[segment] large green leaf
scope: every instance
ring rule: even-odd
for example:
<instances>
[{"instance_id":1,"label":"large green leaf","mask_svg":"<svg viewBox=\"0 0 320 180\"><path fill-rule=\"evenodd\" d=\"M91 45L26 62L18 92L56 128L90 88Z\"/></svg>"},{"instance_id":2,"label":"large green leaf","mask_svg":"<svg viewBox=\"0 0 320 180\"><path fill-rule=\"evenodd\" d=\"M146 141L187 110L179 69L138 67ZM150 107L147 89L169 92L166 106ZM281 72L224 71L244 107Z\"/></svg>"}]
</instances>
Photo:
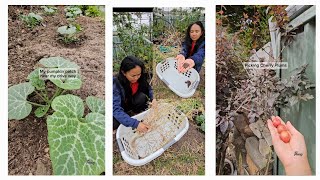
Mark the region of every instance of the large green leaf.
<instances>
[{"instance_id":1,"label":"large green leaf","mask_svg":"<svg viewBox=\"0 0 320 180\"><path fill-rule=\"evenodd\" d=\"M48 68L79 68L77 69L81 68L75 63L63 58L64 57L56 57L42 58L40 61L40 63L44 66Z\"/></svg>"},{"instance_id":2,"label":"large green leaf","mask_svg":"<svg viewBox=\"0 0 320 180\"><path fill-rule=\"evenodd\" d=\"M37 90L41 90L45 89L45 84L44 80L40 79L39 76L39 68L36 69L29 74L27 78L31 83Z\"/></svg>"},{"instance_id":3,"label":"large green leaf","mask_svg":"<svg viewBox=\"0 0 320 180\"><path fill-rule=\"evenodd\" d=\"M46 67L49 68L73 68L80 69L80 67L75 63L65 59L61 57L51 57L47 58L44 58L40 60L40 63ZM76 89L80 89L82 83L79 73L78 76L76 78L64 79L56 79L50 78L48 79L54 83L54 84L63 89L72 90Z\"/></svg>"},{"instance_id":4,"label":"large green leaf","mask_svg":"<svg viewBox=\"0 0 320 180\"><path fill-rule=\"evenodd\" d=\"M28 95L32 93L35 89L31 84L30 82L26 83L23 83L9 87L8 92L8 116L9 120L14 119L19 120L23 119L29 115L32 109L32 105L28 103L26 99L27 99Z\"/></svg>"},{"instance_id":5,"label":"large green leaf","mask_svg":"<svg viewBox=\"0 0 320 180\"><path fill-rule=\"evenodd\" d=\"M65 80L55 79L50 79L54 84L63 89L69 90L80 89L82 82L80 79L69 79Z\"/></svg>"},{"instance_id":6,"label":"large green leaf","mask_svg":"<svg viewBox=\"0 0 320 180\"><path fill-rule=\"evenodd\" d=\"M57 29L57 32L62 35L68 35L75 34L77 32L77 28L75 26L71 25L67 26L62 26Z\"/></svg>"},{"instance_id":7,"label":"large green leaf","mask_svg":"<svg viewBox=\"0 0 320 180\"><path fill-rule=\"evenodd\" d=\"M33 13L29 13L28 16L37 20L38 21L42 21L43 19L40 15Z\"/></svg>"},{"instance_id":8,"label":"large green leaf","mask_svg":"<svg viewBox=\"0 0 320 180\"><path fill-rule=\"evenodd\" d=\"M43 8L46 13L51 14L52 14L57 11L57 8L56 7L52 7L42 6L40 7Z\"/></svg>"},{"instance_id":9,"label":"large green leaf","mask_svg":"<svg viewBox=\"0 0 320 180\"><path fill-rule=\"evenodd\" d=\"M86 98L86 103L91 111L94 112L100 113L101 114L105 114L105 102L104 100L93 96L90 96Z\"/></svg>"},{"instance_id":10,"label":"large green leaf","mask_svg":"<svg viewBox=\"0 0 320 180\"><path fill-rule=\"evenodd\" d=\"M84 110L84 106L83 102L78 96L70 95L62 95L55 98L52 103L52 107L55 111L52 115L47 117L48 133L48 138L50 149L50 156L53 168L53 173L57 175L98 175L105 171L105 162L104 157L105 149L104 145L105 137L105 119L104 115L97 113L90 113L83 119Z\"/></svg>"}]
</instances>

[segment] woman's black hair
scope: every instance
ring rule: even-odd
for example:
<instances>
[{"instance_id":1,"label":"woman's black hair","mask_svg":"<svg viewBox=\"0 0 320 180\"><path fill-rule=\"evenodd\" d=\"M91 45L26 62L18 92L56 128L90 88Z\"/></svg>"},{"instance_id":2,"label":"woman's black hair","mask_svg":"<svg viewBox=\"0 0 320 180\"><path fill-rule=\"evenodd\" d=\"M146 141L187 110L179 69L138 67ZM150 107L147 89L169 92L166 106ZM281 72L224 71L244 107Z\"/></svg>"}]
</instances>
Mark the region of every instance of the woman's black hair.
<instances>
[{"instance_id":1,"label":"woman's black hair","mask_svg":"<svg viewBox=\"0 0 320 180\"><path fill-rule=\"evenodd\" d=\"M191 49L192 44L192 40L190 36L191 27L195 24L199 25L201 29L202 34L198 40L197 41L195 45L193 53L195 53L201 44L205 39L205 30L203 25L201 21L196 21L198 22L191 23L188 27L187 29L184 43L186 44L188 54L187 52L188 56ZM192 53L191 56L193 55Z\"/></svg>"},{"instance_id":2,"label":"woman's black hair","mask_svg":"<svg viewBox=\"0 0 320 180\"><path fill-rule=\"evenodd\" d=\"M131 89L129 80L123 74L138 66L141 68L141 75L139 79L138 80L139 85L138 90L146 94L147 95L149 95L149 85L147 81L147 76L145 72L145 67L142 61L137 58L133 56L127 56L122 60L119 72L117 77L119 81L123 88L124 88L125 92L126 99L131 99L132 95L132 89Z\"/></svg>"}]
</instances>

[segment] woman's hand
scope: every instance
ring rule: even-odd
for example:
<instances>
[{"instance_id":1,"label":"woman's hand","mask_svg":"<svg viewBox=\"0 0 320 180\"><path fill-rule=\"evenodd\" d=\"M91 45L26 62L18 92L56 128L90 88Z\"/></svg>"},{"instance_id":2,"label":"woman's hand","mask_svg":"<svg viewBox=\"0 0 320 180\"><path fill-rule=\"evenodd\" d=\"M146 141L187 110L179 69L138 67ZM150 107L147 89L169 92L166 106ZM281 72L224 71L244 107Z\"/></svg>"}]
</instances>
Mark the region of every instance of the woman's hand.
<instances>
[{"instance_id":1,"label":"woman's hand","mask_svg":"<svg viewBox=\"0 0 320 180\"><path fill-rule=\"evenodd\" d=\"M194 59L187 59L183 62L186 63L190 64L188 65L190 66L186 67L184 72L186 72L190 69L194 67L196 65L193 60Z\"/></svg>"},{"instance_id":2,"label":"woman's hand","mask_svg":"<svg viewBox=\"0 0 320 180\"><path fill-rule=\"evenodd\" d=\"M185 60L185 58L182 54L178 54L180 55L177 55L175 59L179 61L182 60L180 61Z\"/></svg>"},{"instance_id":3,"label":"woman's hand","mask_svg":"<svg viewBox=\"0 0 320 180\"><path fill-rule=\"evenodd\" d=\"M177 55L175 59L177 60L177 66L178 72L181 72L183 68L183 65L185 61L185 57L181 54Z\"/></svg>"},{"instance_id":4,"label":"woman's hand","mask_svg":"<svg viewBox=\"0 0 320 180\"><path fill-rule=\"evenodd\" d=\"M280 117L276 117L272 116L272 118L273 122L275 118L279 119L283 125L284 124L287 128L288 132L290 133L291 137L290 141L288 143L284 143L280 138L278 131L277 133L277 128L275 127L270 119L267 120L269 130L270 130L273 145L276 153L283 165L285 169L286 175L311 175L311 169L308 160L307 155L307 151L305 142L304 137L299 131L295 129L289 120L286 124L285 124Z\"/></svg>"},{"instance_id":5,"label":"woman's hand","mask_svg":"<svg viewBox=\"0 0 320 180\"><path fill-rule=\"evenodd\" d=\"M137 128L138 131L142 133L144 133L148 132L148 131L151 127L148 125L142 122L140 122Z\"/></svg>"},{"instance_id":6,"label":"woman's hand","mask_svg":"<svg viewBox=\"0 0 320 180\"><path fill-rule=\"evenodd\" d=\"M194 67L195 65L194 61L191 59L186 59L182 65L182 69L183 70L179 71L183 73L186 72L190 69ZM186 64L187 62L188 66L184 67L185 62Z\"/></svg>"}]
</instances>

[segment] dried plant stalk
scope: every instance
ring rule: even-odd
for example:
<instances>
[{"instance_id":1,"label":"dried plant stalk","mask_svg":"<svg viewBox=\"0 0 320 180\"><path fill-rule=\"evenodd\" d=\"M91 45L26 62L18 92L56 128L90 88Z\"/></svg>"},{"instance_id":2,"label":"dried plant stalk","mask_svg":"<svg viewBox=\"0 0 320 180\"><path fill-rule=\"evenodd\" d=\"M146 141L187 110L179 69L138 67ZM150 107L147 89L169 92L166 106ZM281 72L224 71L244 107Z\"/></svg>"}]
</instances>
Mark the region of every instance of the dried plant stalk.
<instances>
[{"instance_id":1,"label":"dried plant stalk","mask_svg":"<svg viewBox=\"0 0 320 180\"><path fill-rule=\"evenodd\" d=\"M175 108L171 105L167 104L162 104L155 107L150 108L149 113L143 118L143 122L152 127L149 131L145 133L141 133L137 131L135 133L131 133L126 136L130 139L129 144L130 144L130 148L134 153L138 155L138 158L143 158L153 153L161 148L170 141L176 136L181 124L186 116L185 116Z\"/></svg>"}]
</instances>

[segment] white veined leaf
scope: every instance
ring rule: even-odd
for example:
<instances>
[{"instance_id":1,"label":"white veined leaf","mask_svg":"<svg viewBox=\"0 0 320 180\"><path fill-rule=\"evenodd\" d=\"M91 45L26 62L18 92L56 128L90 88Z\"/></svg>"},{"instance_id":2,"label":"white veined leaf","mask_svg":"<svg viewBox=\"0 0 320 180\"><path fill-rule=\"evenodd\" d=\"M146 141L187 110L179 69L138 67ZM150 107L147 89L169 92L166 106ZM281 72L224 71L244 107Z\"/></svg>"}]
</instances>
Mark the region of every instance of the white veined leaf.
<instances>
[{"instance_id":1,"label":"white veined leaf","mask_svg":"<svg viewBox=\"0 0 320 180\"><path fill-rule=\"evenodd\" d=\"M105 119L104 115L97 113L89 113L84 119L83 117L84 107L82 99L76 96L68 94L70 95L62 95L55 98L52 103L52 107L55 111L52 115L47 117L48 133L48 138L50 149L50 156L54 175L99 175L105 171L105 159L104 155L105 151Z\"/></svg>"},{"instance_id":2,"label":"white veined leaf","mask_svg":"<svg viewBox=\"0 0 320 180\"><path fill-rule=\"evenodd\" d=\"M77 7L71 7L69 10L70 13L71 11L74 15L78 15L82 13L81 9Z\"/></svg>"},{"instance_id":3,"label":"white veined leaf","mask_svg":"<svg viewBox=\"0 0 320 180\"><path fill-rule=\"evenodd\" d=\"M57 9L56 7L52 7L42 6L40 7L43 8L45 12L50 14L54 13Z\"/></svg>"},{"instance_id":4,"label":"white veined leaf","mask_svg":"<svg viewBox=\"0 0 320 180\"><path fill-rule=\"evenodd\" d=\"M56 97L53 101L51 105L52 109L58 112L60 112L67 116L67 117L82 118L84 114L84 107L82 99L76 96L68 94L69 95L63 95Z\"/></svg>"},{"instance_id":5,"label":"white veined leaf","mask_svg":"<svg viewBox=\"0 0 320 180\"><path fill-rule=\"evenodd\" d=\"M69 17L74 17L81 14L82 12L80 8L72 6L69 6L65 8L64 11L66 12L66 16Z\"/></svg>"},{"instance_id":6,"label":"white veined leaf","mask_svg":"<svg viewBox=\"0 0 320 180\"><path fill-rule=\"evenodd\" d=\"M63 89L69 90L80 89L80 88L82 84L82 82L79 77L77 80L77 78L75 79L68 79L64 81L63 81L59 79L50 79L54 84Z\"/></svg>"},{"instance_id":7,"label":"white veined leaf","mask_svg":"<svg viewBox=\"0 0 320 180\"><path fill-rule=\"evenodd\" d=\"M34 18L38 21L42 21L43 19L40 15L33 13L29 13L28 16Z\"/></svg>"},{"instance_id":8,"label":"white veined leaf","mask_svg":"<svg viewBox=\"0 0 320 180\"><path fill-rule=\"evenodd\" d=\"M74 10L76 11L73 12L73 14L78 15L82 13L82 11L78 8Z\"/></svg>"},{"instance_id":9,"label":"white veined leaf","mask_svg":"<svg viewBox=\"0 0 320 180\"><path fill-rule=\"evenodd\" d=\"M94 112L96 112L104 115L105 113L105 102L104 100L93 96L90 96L86 98L86 103L91 111Z\"/></svg>"},{"instance_id":10,"label":"white veined leaf","mask_svg":"<svg viewBox=\"0 0 320 180\"><path fill-rule=\"evenodd\" d=\"M44 58L40 60L40 63L46 67L49 68L75 68L79 69L80 67L75 63L65 59L61 57L51 57L47 58ZM82 83L79 73L78 76L75 78L63 79L59 79L49 78L51 82L52 82L59 87L63 89L72 90L76 89L80 89Z\"/></svg>"},{"instance_id":11,"label":"white veined leaf","mask_svg":"<svg viewBox=\"0 0 320 180\"><path fill-rule=\"evenodd\" d=\"M77 64L66 59L62 57L57 56L57 57L42 58L39 62L44 66L48 68L80 68Z\"/></svg>"},{"instance_id":12,"label":"white veined leaf","mask_svg":"<svg viewBox=\"0 0 320 180\"><path fill-rule=\"evenodd\" d=\"M54 9L46 8L45 12L46 11L48 13L53 13L54 11Z\"/></svg>"},{"instance_id":13,"label":"white veined leaf","mask_svg":"<svg viewBox=\"0 0 320 180\"><path fill-rule=\"evenodd\" d=\"M27 99L28 95L32 93L35 89L31 84L30 82L26 83L23 83L9 87L8 92L8 116L9 120L14 119L19 120L23 119L29 115L32 109L32 105L28 103L26 99Z\"/></svg>"},{"instance_id":14,"label":"white veined leaf","mask_svg":"<svg viewBox=\"0 0 320 180\"><path fill-rule=\"evenodd\" d=\"M71 35L76 33L77 32L77 28L75 26L71 25L67 26L62 26L57 29L57 32L62 35Z\"/></svg>"},{"instance_id":15,"label":"white veined leaf","mask_svg":"<svg viewBox=\"0 0 320 180\"><path fill-rule=\"evenodd\" d=\"M73 14L71 12L67 12L66 15L68 17L73 17Z\"/></svg>"}]
</instances>

